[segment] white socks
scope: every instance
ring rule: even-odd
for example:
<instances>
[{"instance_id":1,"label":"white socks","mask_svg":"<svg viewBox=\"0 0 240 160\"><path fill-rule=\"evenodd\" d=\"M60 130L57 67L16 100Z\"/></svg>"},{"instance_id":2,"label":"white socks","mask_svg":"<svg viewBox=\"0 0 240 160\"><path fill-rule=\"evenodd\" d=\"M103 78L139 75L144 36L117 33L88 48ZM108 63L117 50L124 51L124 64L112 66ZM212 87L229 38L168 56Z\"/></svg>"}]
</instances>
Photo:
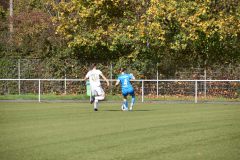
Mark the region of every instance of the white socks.
<instances>
[{"instance_id":1,"label":"white socks","mask_svg":"<svg viewBox=\"0 0 240 160\"><path fill-rule=\"evenodd\" d=\"M95 96L94 107L94 109L97 109L98 107L98 101Z\"/></svg>"}]
</instances>

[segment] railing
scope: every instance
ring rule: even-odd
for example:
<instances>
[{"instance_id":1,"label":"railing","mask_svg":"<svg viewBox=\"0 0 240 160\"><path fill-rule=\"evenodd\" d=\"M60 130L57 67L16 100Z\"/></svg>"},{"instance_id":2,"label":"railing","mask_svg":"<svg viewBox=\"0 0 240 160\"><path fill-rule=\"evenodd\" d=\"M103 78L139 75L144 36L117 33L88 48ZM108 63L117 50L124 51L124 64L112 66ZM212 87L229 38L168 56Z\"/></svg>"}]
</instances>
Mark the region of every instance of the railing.
<instances>
[{"instance_id":1,"label":"railing","mask_svg":"<svg viewBox=\"0 0 240 160\"><path fill-rule=\"evenodd\" d=\"M199 103L199 100L204 100L212 98L221 97L239 102L240 100L240 80L133 80L132 82L136 93L140 99L141 102L148 101L165 100L169 100L165 97L171 97L170 100L189 100L195 103ZM80 83L75 85L75 90L80 85L82 94L86 93L86 88L83 79L0 79L0 92L3 96L7 93L6 88L11 88L11 90L16 90L12 93L21 95L23 90L29 90L29 88L33 88L34 92L38 94L38 102L42 101L41 97L46 87L46 82L61 82L61 92L65 94L70 93L68 91L68 87L74 84L68 84L70 81L71 83L75 82ZM108 93L116 92L120 94L120 89L113 91L113 85L114 79L110 79L111 84L107 92ZM31 87L27 86L31 83L31 81L35 83ZM53 84L48 84L48 88L52 88ZM15 82L12 86L8 83ZM22 84L23 82L27 82L27 84ZM35 90L37 85L37 91ZM12 94L10 92L6 94ZM187 96L190 99L186 99ZM18 88L18 91L15 89Z\"/></svg>"}]
</instances>

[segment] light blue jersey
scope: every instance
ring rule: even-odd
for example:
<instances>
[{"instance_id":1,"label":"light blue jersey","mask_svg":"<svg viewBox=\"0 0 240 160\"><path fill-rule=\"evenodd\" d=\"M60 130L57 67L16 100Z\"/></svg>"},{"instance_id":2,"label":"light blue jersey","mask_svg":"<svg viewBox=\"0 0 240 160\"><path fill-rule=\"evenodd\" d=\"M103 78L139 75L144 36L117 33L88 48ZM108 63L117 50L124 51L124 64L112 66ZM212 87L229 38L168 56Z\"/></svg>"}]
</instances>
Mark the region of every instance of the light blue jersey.
<instances>
[{"instance_id":1,"label":"light blue jersey","mask_svg":"<svg viewBox=\"0 0 240 160\"><path fill-rule=\"evenodd\" d=\"M130 82L131 79L135 79L134 78L132 74L124 74L126 73L119 75L118 80L119 80L121 85L122 91L123 96L127 96L129 94L133 96L134 94L134 90Z\"/></svg>"}]
</instances>

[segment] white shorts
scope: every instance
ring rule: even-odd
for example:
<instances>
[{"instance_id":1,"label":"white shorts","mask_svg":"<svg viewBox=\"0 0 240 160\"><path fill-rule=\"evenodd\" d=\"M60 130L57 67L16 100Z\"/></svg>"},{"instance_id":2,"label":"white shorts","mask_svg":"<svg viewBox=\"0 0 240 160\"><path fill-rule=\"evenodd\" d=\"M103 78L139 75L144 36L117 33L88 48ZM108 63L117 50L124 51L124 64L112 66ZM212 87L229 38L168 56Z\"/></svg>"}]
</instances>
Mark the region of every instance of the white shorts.
<instances>
[{"instance_id":1,"label":"white shorts","mask_svg":"<svg viewBox=\"0 0 240 160\"><path fill-rule=\"evenodd\" d=\"M92 88L91 86L91 95L94 96L104 96L105 94L105 93L102 88L101 86L95 87L97 86L93 86Z\"/></svg>"}]
</instances>

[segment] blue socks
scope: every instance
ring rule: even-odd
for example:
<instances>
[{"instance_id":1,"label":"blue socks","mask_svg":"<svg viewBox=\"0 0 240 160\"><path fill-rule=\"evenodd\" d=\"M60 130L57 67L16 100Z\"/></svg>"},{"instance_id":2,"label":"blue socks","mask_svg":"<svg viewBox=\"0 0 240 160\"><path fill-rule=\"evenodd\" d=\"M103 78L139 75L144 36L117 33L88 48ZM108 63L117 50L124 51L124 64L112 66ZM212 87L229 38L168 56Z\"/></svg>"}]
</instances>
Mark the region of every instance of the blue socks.
<instances>
[{"instance_id":1,"label":"blue socks","mask_svg":"<svg viewBox=\"0 0 240 160\"><path fill-rule=\"evenodd\" d=\"M136 96L132 97L131 104L133 105L135 102L135 97Z\"/></svg>"},{"instance_id":2,"label":"blue socks","mask_svg":"<svg viewBox=\"0 0 240 160\"><path fill-rule=\"evenodd\" d=\"M126 108L124 109L128 109L128 101L126 100L124 100L124 104Z\"/></svg>"}]
</instances>

